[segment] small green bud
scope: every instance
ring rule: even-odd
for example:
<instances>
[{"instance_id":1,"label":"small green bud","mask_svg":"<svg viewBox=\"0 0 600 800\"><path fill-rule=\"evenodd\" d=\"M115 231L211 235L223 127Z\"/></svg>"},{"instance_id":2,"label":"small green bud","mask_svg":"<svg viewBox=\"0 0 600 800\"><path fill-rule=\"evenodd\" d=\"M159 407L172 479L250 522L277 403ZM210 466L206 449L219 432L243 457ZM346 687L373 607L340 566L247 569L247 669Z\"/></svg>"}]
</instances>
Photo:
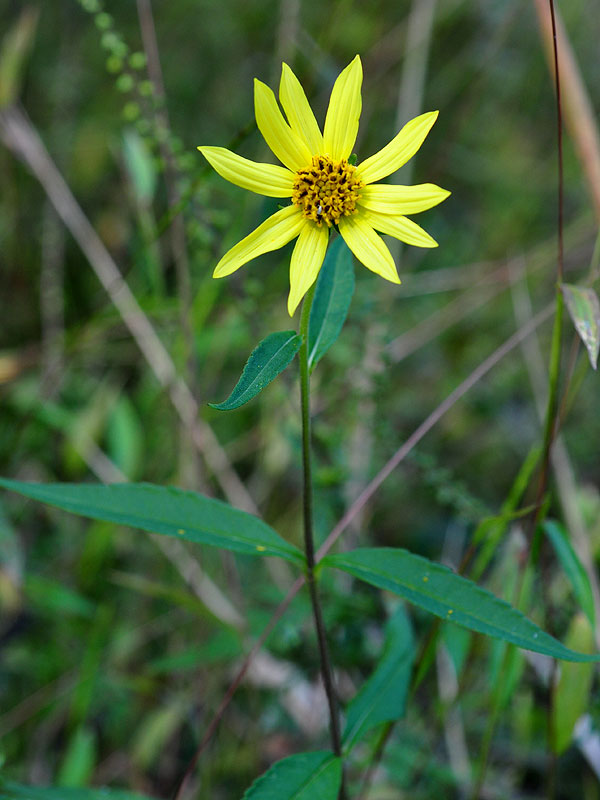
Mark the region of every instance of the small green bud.
<instances>
[{"instance_id":1,"label":"small green bud","mask_svg":"<svg viewBox=\"0 0 600 800\"><path fill-rule=\"evenodd\" d=\"M140 114L140 108L138 104L134 102L128 102L124 107L122 113L124 119L129 122L135 122Z\"/></svg>"},{"instance_id":2,"label":"small green bud","mask_svg":"<svg viewBox=\"0 0 600 800\"><path fill-rule=\"evenodd\" d=\"M126 73L119 75L116 81L116 86L119 91L125 93L129 92L133 89L134 85L134 80L132 76Z\"/></svg>"},{"instance_id":3,"label":"small green bud","mask_svg":"<svg viewBox=\"0 0 600 800\"><path fill-rule=\"evenodd\" d=\"M98 28L105 31L112 27L113 23L113 19L111 15L105 12L101 12L96 15L95 19L95 23Z\"/></svg>"},{"instance_id":4,"label":"small green bud","mask_svg":"<svg viewBox=\"0 0 600 800\"><path fill-rule=\"evenodd\" d=\"M114 52L116 46L118 46L119 38L114 32L110 31L106 31L102 34L101 41L101 46L105 49Z\"/></svg>"},{"instance_id":5,"label":"small green bud","mask_svg":"<svg viewBox=\"0 0 600 800\"><path fill-rule=\"evenodd\" d=\"M124 64L122 59L115 55L110 55L106 62L106 67L109 72L115 74L121 72L123 68Z\"/></svg>"},{"instance_id":6,"label":"small green bud","mask_svg":"<svg viewBox=\"0 0 600 800\"><path fill-rule=\"evenodd\" d=\"M83 9L89 13L95 14L101 12L101 5L99 0L80 0L80 3Z\"/></svg>"},{"instance_id":7,"label":"small green bud","mask_svg":"<svg viewBox=\"0 0 600 800\"><path fill-rule=\"evenodd\" d=\"M138 89L141 96L148 97L152 96L154 92L154 86L152 82L148 80L144 80L139 83Z\"/></svg>"},{"instance_id":8,"label":"small green bud","mask_svg":"<svg viewBox=\"0 0 600 800\"><path fill-rule=\"evenodd\" d=\"M144 53L137 51L131 54L129 58L129 65L132 69L137 70L143 69L146 65L146 57Z\"/></svg>"}]
</instances>

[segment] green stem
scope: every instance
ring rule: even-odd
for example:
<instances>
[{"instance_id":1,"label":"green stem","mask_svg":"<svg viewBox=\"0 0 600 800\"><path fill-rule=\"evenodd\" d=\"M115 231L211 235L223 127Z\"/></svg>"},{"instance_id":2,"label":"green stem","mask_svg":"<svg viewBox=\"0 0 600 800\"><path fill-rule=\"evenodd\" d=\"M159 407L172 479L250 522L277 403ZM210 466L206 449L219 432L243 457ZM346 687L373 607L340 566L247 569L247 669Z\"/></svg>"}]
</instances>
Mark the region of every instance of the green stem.
<instances>
[{"instance_id":1,"label":"green stem","mask_svg":"<svg viewBox=\"0 0 600 800\"><path fill-rule=\"evenodd\" d=\"M311 290L305 298L301 314L300 333L304 339L299 352L301 400L303 472L303 508L305 551L307 564L306 571L306 580L310 595L318 641L322 679L329 707L332 748L336 756L341 756L342 752L338 705L333 682L332 669L321 605L319 599L315 575L315 553L313 523L313 495L311 453L310 384L310 377L308 359L308 331L310 311L314 290ZM345 799L345 790L342 785L340 800Z\"/></svg>"}]
</instances>

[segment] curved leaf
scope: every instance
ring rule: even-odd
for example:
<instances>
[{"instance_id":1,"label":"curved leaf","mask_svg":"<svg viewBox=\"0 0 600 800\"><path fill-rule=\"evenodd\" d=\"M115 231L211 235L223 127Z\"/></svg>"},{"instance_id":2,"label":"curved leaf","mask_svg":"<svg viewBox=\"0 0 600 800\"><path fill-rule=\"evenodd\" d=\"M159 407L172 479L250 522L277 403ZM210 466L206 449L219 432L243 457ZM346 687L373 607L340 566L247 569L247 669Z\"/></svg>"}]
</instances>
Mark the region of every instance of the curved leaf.
<instances>
[{"instance_id":1,"label":"curved leaf","mask_svg":"<svg viewBox=\"0 0 600 800\"><path fill-rule=\"evenodd\" d=\"M592 369L596 370L600 348L600 302L593 288L566 284L562 284L561 288L570 316L579 335L587 350Z\"/></svg>"},{"instance_id":2,"label":"curved leaf","mask_svg":"<svg viewBox=\"0 0 600 800\"><path fill-rule=\"evenodd\" d=\"M591 585L588 575L572 546L563 527L553 520L546 520L543 525L544 530L551 542L558 558L570 582L577 601L593 627L595 616L594 603Z\"/></svg>"},{"instance_id":3,"label":"curved leaf","mask_svg":"<svg viewBox=\"0 0 600 800\"><path fill-rule=\"evenodd\" d=\"M269 526L257 517L232 507L221 501L192 492L170 487L162 487L150 484L113 484L108 486L91 484L39 484L0 479L0 485L28 497L85 517L113 522L156 533L171 536L194 543L209 545L240 553L265 556L277 556L290 561L302 562L304 557L298 548L284 540Z\"/></svg>"},{"instance_id":4,"label":"curved leaf","mask_svg":"<svg viewBox=\"0 0 600 800\"><path fill-rule=\"evenodd\" d=\"M560 659L583 662L600 660L600 655L590 655L573 651L542 630L519 611L471 581L453 572L447 567L402 549L386 548L366 548L325 557L319 565L336 567L379 588L398 594L416 605L444 619L481 633L513 643L520 647Z\"/></svg>"},{"instance_id":5,"label":"curved leaf","mask_svg":"<svg viewBox=\"0 0 600 800\"><path fill-rule=\"evenodd\" d=\"M308 350L308 361L310 370L312 370L338 337L348 312L354 290L354 274L352 253L339 235L330 245L318 277L309 317Z\"/></svg>"},{"instance_id":6,"label":"curved leaf","mask_svg":"<svg viewBox=\"0 0 600 800\"><path fill-rule=\"evenodd\" d=\"M53 787L32 787L0 779L0 800L151 800L148 797L117 789L100 789Z\"/></svg>"},{"instance_id":7,"label":"curved leaf","mask_svg":"<svg viewBox=\"0 0 600 800\"><path fill-rule=\"evenodd\" d=\"M257 779L245 793L242 800L337 800L341 782L341 760L328 751L319 751L297 754L278 761L263 775Z\"/></svg>"},{"instance_id":8,"label":"curved leaf","mask_svg":"<svg viewBox=\"0 0 600 800\"><path fill-rule=\"evenodd\" d=\"M220 404L209 403L210 406L218 410L232 410L246 403L254 397L280 374L290 363L302 344L302 337L294 331L284 331L271 334L259 343L252 352L243 370L241 377L228 398Z\"/></svg>"},{"instance_id":9,"label":"curved leaf","mask_svg":"<svg viewBox=\"0 0 600 800\"><path fill-rule=\"evenodd\" d=\"M388 621L386 628L386 636L383 653L374 672L349 704L347 709L345 730L342 737L344 748L348 751L359 741L366 732L381 723L400 719L404 714L414 655L414 642L410 622L404 608L401 604Z\"/></svg>"}]
</instances>

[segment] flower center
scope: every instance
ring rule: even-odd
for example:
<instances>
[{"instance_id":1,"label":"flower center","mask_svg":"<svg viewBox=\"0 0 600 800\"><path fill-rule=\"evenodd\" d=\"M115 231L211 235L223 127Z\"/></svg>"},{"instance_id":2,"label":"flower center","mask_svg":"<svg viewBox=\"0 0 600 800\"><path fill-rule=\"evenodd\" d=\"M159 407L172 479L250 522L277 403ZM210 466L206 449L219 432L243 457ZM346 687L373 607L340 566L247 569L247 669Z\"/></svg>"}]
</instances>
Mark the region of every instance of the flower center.
<instances>
[{"instance_id":1,"label":"flower center","mask_svg":"<svg viewBox=\"0 0 600 800\"><path fill-rule=\"evenodd\" d=\"M354 176L355 168L345 159L336 162L327 156L313 156L311 166L297 171L294 182L292 202L302 208L305 217L312 220L320 227L325 222L328 227L338 223L340 217L356 213L356 201L361 197L360 190L364 184Z\"/></svg>"}]
</instances>

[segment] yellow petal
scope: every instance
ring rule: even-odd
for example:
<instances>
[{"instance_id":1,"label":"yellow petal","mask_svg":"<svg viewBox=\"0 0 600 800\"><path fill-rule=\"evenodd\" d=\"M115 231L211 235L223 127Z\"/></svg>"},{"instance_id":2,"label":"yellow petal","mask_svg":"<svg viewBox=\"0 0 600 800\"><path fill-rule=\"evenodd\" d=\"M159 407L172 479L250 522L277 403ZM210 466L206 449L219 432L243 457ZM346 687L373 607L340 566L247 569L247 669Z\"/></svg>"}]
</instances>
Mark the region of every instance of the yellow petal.
<instances>
[{"instance_id":1,"label":"yellow petal","mask_svg":"<svg viewBox=\"0 0 600 800\"><path fill-rule=\"evenodd\" d=\"M438 246L438 243L421 227L411 220L403 216L386 215L364 209L360 212L362 218L377 231L394 237L408 244L416 246L429 248Z\"/></svg>"},{"instance_id":2,"label":"yellow petal","mask_svg":"<svg viewBox=\"0 0 600 800\"><path fill-rule=\"evenodd\" d=\"M304 140L312 156L323 152L323 139L320 129L301 85L294 73L287 64L283 62L279 93L279 98L292 130Z\"/></svg>"},{"instance_id":3,"label":"yellow petal","mask_svg":"<svg viewBox=\"0 0 600 800\"><path fill-rule=\"evenodd\" d=\"M288 308L289 316L293 315L299 303L315 281L320 270L325 256L329 237L329 229L324 225L320 227L310 221L306 220L295 245L290 264L290 291L288 301Z\"/></svg>"},{"instance_id":4,"label":"yellow petal","mask_svg":"<svg viewBox=\"0 0 600 800\"><path fill-rule=\"evenodd\" d=\"M293 172L307 166L311 160L311 153L306 143L285 121L271 89L259 80L255 78L255 112L257 125L267 144L279 160Z\"/></svg>"},{"instance_id":5,"label":"yellow petal","mask_svg":"<svg viewBox=\"0 0 600 800\"><path fill-rule=\"evenodd\" d=\"M228 251L221 259L214 270L213 277L220 278L232 273L249 261L265 253L278 249L297 236L306 220L297 206L292 205L278 211L267 219L252 232Z\"/></svg>"},{"instance_id":6,"label":"yellow petal","mask_svg":"<svg viewBox=\"0 0 600 800\"><path fill-rule=\"evenodd\" d=\"M292 196L294 176L288 169L275 165L254 162L238 155L222 147L214 147L204 146L198 148L218 174L232 183L243 188L265 196L281 198Z\"/></svg>"},{"instance_id":7,"label":"yellow petal","mask_svg":"<svg viewBox=\"0 0 600 800\"><path fill-rule=\"evenodd\" d=\"M397 284L400 283L395 263L388 248L381 238L361 215L341 217L338 224L339 230L346 243L355 255L367 268L380 275L387 280Z\"/></svg>"},{"instance_id":8,"label":"yellow petal","mask_svg":"<svg viewBox=\"0 0 600 800\"><path fill-rule=\"evenodd\" d=\"M390 143L381 150L357 166L356 174L364 183L369 184L389 175L398 169L412 157L417 152L437 118L439 111L433 111L420 115L407 123Z\"/></svg>"},{"instance_id":9,"label":"yellow petal","mask_svg":"<svg viewBox=\"0 0 600 800\"><path fill-rule=\"evenodd\" d=\"M361 189L361 197L357 204L359 207L384 214L401 215L416 213L432 208L447 198L451 193L433 184L423 184L412 186L408 186L385 184L368 185Z\"/></svg>"},{"instance_id":10,"label":"yellow petal","mask_svg":"<svg viewBox=\"0 0 600 800\"><path fill-rule=\"evenodd\" d=\"M357 55L353 61L339 75L334 85L331 95L324 128L324 154L328 154L333 160L347 158L351 155L357 136L362 103L361 97L362 69L360 57Z\"/></svg>"}]
</instances>

